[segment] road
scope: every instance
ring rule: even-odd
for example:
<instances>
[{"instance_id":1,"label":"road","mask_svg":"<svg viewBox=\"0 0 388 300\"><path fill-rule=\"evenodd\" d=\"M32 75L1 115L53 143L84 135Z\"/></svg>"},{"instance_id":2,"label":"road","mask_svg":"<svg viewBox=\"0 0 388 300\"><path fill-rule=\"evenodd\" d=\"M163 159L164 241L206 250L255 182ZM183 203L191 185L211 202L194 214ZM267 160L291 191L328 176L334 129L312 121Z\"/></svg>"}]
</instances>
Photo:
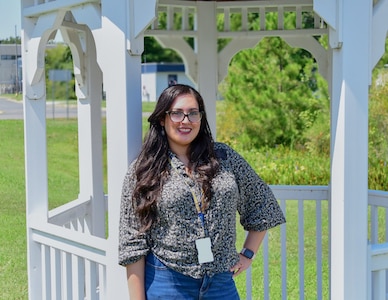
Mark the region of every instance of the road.
<instances>
[{"instance_id":1,"label":"road","mask_svg":"<svg viewBox=\"0 0 388 300\"><path fill-rule=\"evenodd\" d=\"M67 105L66 102L47 102L46 111L46 118L73 118L77 117L77 109L75 105ZM23 119L23 103L20 101L12 100L4 98L3 99L0 94L0 120L11 119ZM103 109L103 114L105 114L105 109Z\"/></svg>"}]
</instances>

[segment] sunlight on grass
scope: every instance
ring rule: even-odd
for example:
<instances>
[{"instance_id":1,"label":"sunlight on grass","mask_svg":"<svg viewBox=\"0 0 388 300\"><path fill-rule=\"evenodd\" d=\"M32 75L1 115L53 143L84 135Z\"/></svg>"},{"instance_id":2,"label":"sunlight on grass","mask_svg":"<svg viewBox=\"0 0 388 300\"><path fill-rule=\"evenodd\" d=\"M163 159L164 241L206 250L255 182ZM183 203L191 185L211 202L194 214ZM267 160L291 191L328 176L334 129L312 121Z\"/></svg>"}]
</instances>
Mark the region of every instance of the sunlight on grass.
<instances>
[{"instance_id":1,"label":"sunlight on grass","mask_svg":"<svg viewBox=\"0 0 388 300\"><path fill-rule=\"evenodd\" d=\"M23 124L23 120L2 120L0 124L0 138L2 142L0 160L0 235L2 239L0 246L0 281L1 299L27 299L26 233ZM77 198L79 192L77 120L47 120L49 207L53 208ZM279 148L275 150L242 152L242 154L269 184L317 184L328 185L328 161L321 157L306 156L305 154ZM316 299L316 248L315 203L311 201L306 201L303 208L304 218L304 243L303 247L305 282L305 299ZM298 230L298 213L297 202L287 201L287 295L288 299L299 299ZM268 231L269 240L270 290L271 299L281 299L281 284L280 227ZM328 209L327 202L322 202L322 240L323 298L328 300ZM253 299L262 299L263 289L263 257L260 251L253 264ZM380 242L384 239L385 213L380 209L379 216ZM245 296L245 274L237 277L236 281L240 294ZM241 250L245 233L239 226L236 248ZM103 126L103 138L104 144L103 157L106 158L106 130L104 119ZM147 116L143 116L143 135L148 129ZM153 110L155 103L148 103L144 110L148 112ZM104 189L106 192L106 159L104 163Z\"/></svg>"}]
</instances>

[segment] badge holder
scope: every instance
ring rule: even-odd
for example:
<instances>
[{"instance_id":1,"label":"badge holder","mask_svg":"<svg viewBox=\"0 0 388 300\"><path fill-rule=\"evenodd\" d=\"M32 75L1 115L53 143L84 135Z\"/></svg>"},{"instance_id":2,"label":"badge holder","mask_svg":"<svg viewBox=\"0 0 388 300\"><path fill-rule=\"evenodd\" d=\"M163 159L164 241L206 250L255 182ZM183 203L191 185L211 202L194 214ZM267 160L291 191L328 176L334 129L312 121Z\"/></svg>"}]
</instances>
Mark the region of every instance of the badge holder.
<instances>
[{"instance_id":1,"label":"badge holder","mask_svg":"<svg viewBox=\"0 0 388 300\"><path fill-rule=\"evenodd\" d=\"M198 260L200 264L204 263L213 262L214 260L213 254L211 248L211 242L210 237L204 237L206 238L202 238L195 241L197 250L198 252Z\"/></svg>"}]
</instances>

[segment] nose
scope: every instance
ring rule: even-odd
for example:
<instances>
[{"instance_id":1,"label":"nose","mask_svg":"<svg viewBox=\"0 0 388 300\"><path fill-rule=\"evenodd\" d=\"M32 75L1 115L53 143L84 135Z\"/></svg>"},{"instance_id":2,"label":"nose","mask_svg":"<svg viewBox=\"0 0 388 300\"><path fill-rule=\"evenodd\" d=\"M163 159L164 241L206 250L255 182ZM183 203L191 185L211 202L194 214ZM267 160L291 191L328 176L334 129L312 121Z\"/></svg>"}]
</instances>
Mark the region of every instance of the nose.
<instances>
[{"instance_id":1,"label":"nose","mask_svg":"<svg viewBox=\"0 0 388 300\"><path fill-rule=\"evenodd\" d=\"M182 121L180 122L182 123L186 122L184 123L190 123L189 116L188 114L184 114L184 117Z\"/></svg>"}]
</instances>

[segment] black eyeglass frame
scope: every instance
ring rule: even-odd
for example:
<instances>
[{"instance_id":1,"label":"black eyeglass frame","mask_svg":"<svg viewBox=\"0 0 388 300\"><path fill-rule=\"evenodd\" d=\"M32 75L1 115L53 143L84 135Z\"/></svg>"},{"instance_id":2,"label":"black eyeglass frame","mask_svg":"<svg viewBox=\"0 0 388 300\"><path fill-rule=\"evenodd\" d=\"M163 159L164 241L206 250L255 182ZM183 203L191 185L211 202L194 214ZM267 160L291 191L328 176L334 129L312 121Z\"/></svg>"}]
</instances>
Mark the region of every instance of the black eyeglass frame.
<instances>
[{"instance_id":1,"label":"black eyeglass frame","mask_svg":"<svg viewBox=\"0 0 388 300\"><path fill-rule=\"evenodd\" d=\"M182 111L166 111L165 113L169 115L171 121L176 123L183 122L183 120L187 117L189 121L189 122L193 123L197 123L201 121L203 114L203 112L201 111L194 111L190 112L187 114ZM171 113L177 113L182 114L182 119L179 121L174 121L172 118ZM192 113L198 114L199 116L199 120L195 121L192 121L190 118L191 115L192 117Z\"/></svg>"}]
</instances>

